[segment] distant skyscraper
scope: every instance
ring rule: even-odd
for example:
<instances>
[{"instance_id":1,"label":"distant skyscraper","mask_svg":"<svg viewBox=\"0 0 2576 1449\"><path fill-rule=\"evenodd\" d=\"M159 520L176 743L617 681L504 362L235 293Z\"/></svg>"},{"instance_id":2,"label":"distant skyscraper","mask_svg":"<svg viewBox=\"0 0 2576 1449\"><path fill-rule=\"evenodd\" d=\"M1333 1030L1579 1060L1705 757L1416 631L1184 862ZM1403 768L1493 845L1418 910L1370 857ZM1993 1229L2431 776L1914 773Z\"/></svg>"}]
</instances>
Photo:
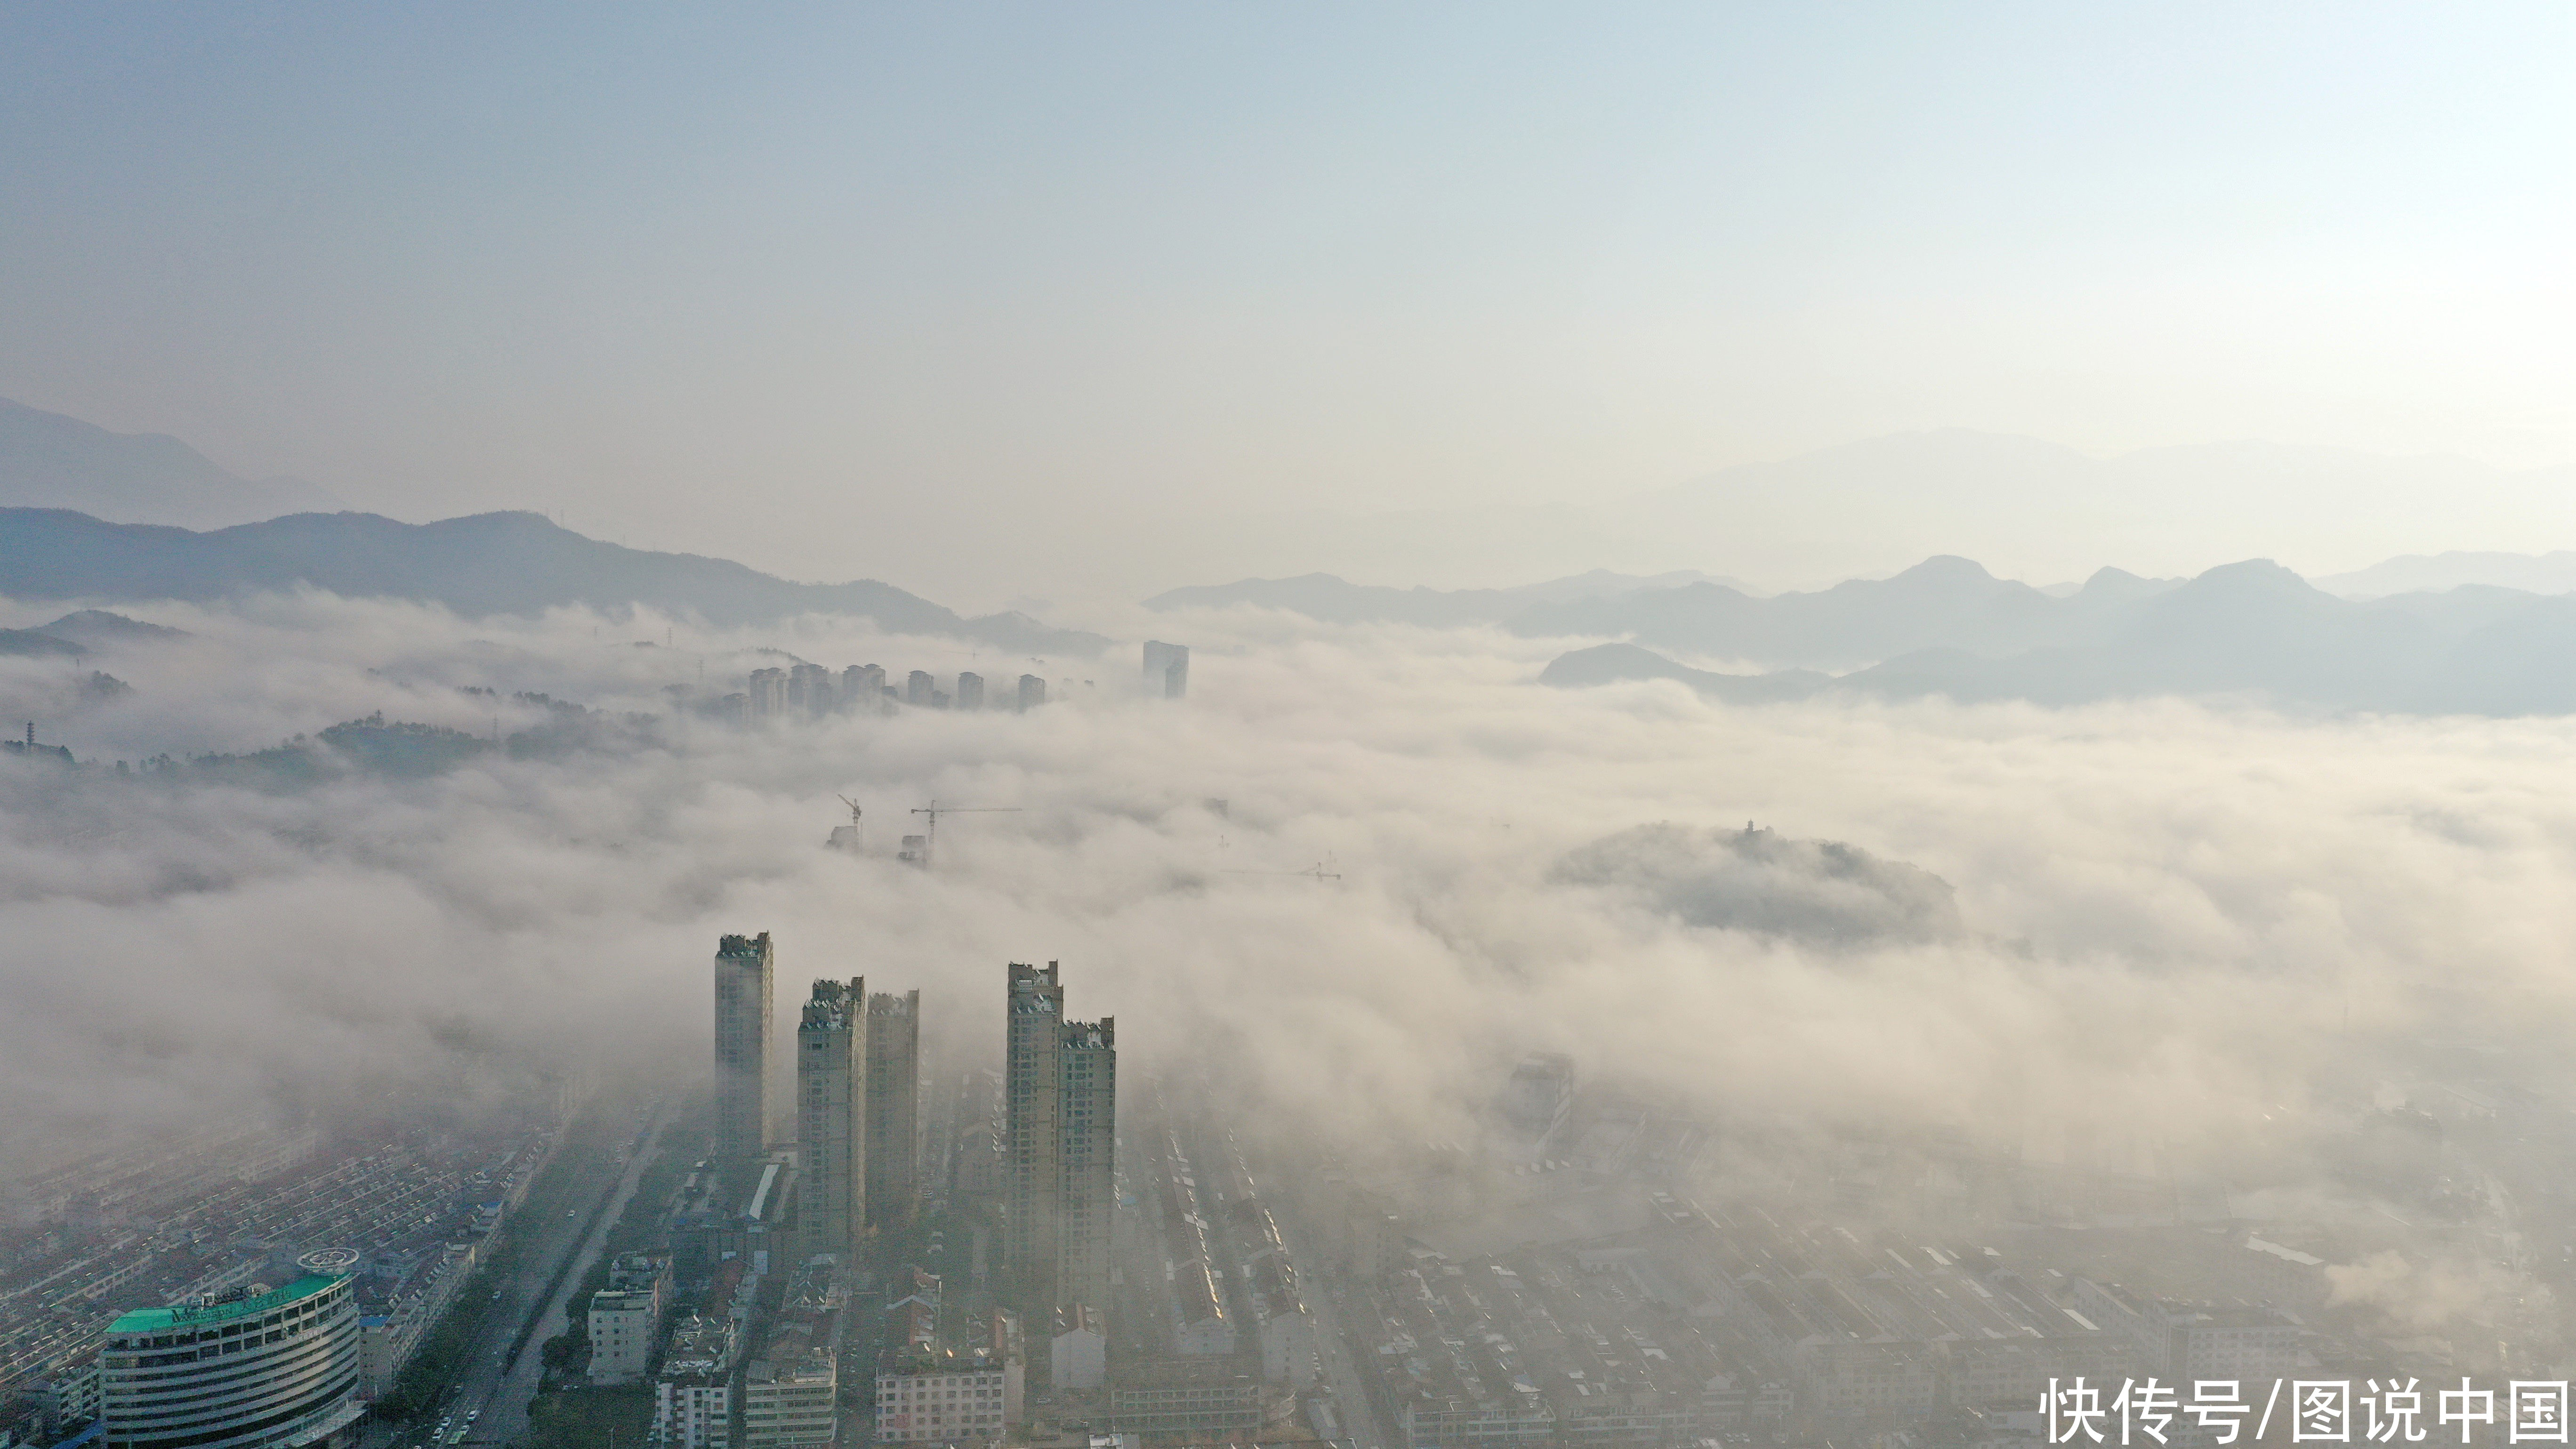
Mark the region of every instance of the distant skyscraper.
<instances>
[{"instance_id":1,"label":"distant skyscraper","mask_svg":"<svg viewBox=\"0 0 2576 1449\"><path fill-rule=\"evenodd\" d=\"M886 1227L906 1219L918 1198L921 1150L919 1134L919 990L900 995L880 994L868 998L868 1034L867 1223Z\"/></svg>"},{"instance_id":2,"label":"distant skyscraper","mask_svg":"<svg viewBox=\"0 0 2576 1449\"><path fill-rule=\"evenodd\" d=\"M868 1145L871 1032L864 978L848 981L817 980L801 1015L797 1038L798 1158L800 1193L800 1228L806 1253L837 1253L844 1265L852 1265L867 1222Z\"/></svg>"},{"instance_id":3,"label":"distant skyscraper","mask_svg":"<svg viewBox=\"0 0 2576 1449\"><path fill-rule=\"evenodd\" d=\"M790 670L787 687L789 712L815 717L828 713L833 709L835 694L833 677L830 671L822 666L811 664L797 664Z\"/></svg>"},{"instance_id":4,"label":"distant skyscraper","mask_svg":"<svg viewBox=\"0 0 2576 1449\"><path fill-rule=\"evenodd\" d=\"M746 1186L744 1171L768 1152L769 1054L774 996L774 957L768 932L756 936L721 936L715 959L715 1059L717 1152L736 1190Z\"/></svg>"},{"instance_id":5,"label":"distant skyscraper","mask_svg":"<svg viewBox=\"0 0 2576 1449\"><path fill-rule=\"evenodd\" d=\"M352 1281L346 1274L314 1272L271 1291L253 1294L240 1289L188 1304L126 1312L108 1327L102 1357L102 1441L115 1449L161 1449L165 1446L205 1446L209 1449L295 1449L329 1440L364 1415L367 1405L355 1397L360 1381L360 1322Z\"/></svg>"},{"instance_id":6,"label":"distant skyscraper","mask_svg":"<svg viewBox=\"0 0 2576 1449\"><path fill-rule=\"evenodd\" d=\"M1044 704L1047 699L1046 681L1038 676L1023 674L1018 680L1018 707L1024 711Z\"/></svg>"},{"instance_id":7,"label":"distant skyscraper","mask_svg":"<svg viewBox=\"0 0 2576 1449\"><path fill-rule=\"evenodd\" d=\"M906 703L917 706L930 707L934 702L933 697L937 692L933 678L927 671L915 670L909 673L906 686Z\"/></svg>"},{"instance_id":8,"label":"distant skyscraper","mask_svg":"<svg viewBox=\"0 0 2576 1449\"><path fill-rule=\"evenodd\" d=\"M970 672L963 672L958 676L955 700L956 708L963 710L981 710L985 705L985 682L980 675Z\"/></svg>"},{"instance_id":9,"label":"distant skyscraper","mask_svg":"<svg viewBox=\"0 0 2576 1449\"><path fill-rule=\"evenodd\" d=\"M843 672L841 679L841 707L848 711L864 713L874 712L882 707L885 673L881 666L870 664L851 666Z\"/></svg>"},{"instance_id":10,"label":"distant skyscraper","mask_svg":"<svg viewBox=\"0 0 2576 1449\"><path fill-rule=\"evenodd\" d=\"M1574 1071L1572 1059L1562 1054L1534 1053L1521 1060L1507 1082L1500 1102L1505 1120L1533 1143L1545 1139L1566 1121L1574 1097Z\"/></svg>"},{"instance_id":11,"label":"distant skyscraper","mask_svg":"<svg viewBox=\"0 0 2576 1449\"><path fill-rule=\"evenodd\" d=\"M1159 697L1176 699L1186 697L1189 653L1187 646L1148 640L1143 647L1143 675L1147 693Z\"/></svg>"},{"instance_id":12,"label":"distant skyscraper","mask_svg":"<svg viewBox=\"0 0 2576 1449\"><path fill-rule=\"evenodd\" d=\"M1077 1304L1105 1313L1108 1302L1111 1224L1115 1203L1115 1022L1071 1023L1063 1018L1063 993L1056 962L1040 968L1013 962L1010 968L1005 1083L1007 1211L1005 1247L1013 1298L1025 1314L1050 1323L1057 1308Z\"/></svg>"},{"instance_id":13,"label":"distant skyscraper","mask_svg":"<svg viewBox=\"0 0 2576 1449\"><path fill-rule=\"evenodd\" d=\"M788 673L775 667L753 670L748 677L748 694L752 716L761 719L776 718L786 713L788 706Z\"/></svg>"}]
</instances>

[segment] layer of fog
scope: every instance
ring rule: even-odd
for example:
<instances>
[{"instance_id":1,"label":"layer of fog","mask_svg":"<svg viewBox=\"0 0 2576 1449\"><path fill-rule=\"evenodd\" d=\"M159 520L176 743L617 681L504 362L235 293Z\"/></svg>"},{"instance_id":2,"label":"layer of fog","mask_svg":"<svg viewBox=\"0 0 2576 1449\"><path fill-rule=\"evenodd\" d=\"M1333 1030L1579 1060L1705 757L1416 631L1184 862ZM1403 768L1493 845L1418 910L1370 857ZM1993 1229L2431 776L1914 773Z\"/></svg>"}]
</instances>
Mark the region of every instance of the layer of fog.
<instances>
[{"instance_id":1,"label":"layer of fog","mask_svg":"<svg viewBox=\"0 0 2576 1449\"><path fill-rule=\"evenodd\" d=\"M2576 894L2576 724L2538 720L2297 722L2170 703L2074 710L1910 704L1722 708L1663 682L1559 693L1529 683L1554 645L1477 632L1262 630L1261 620L1199 619L1188 702L1133 698L1129 663L1002 660L936 641L879 639L823 620L753 638L575 617L467 626L427 609L304 596L233 612L134 610L196 637L89 660L135 688L39 729L89 762L255 749L371 712L489 734L533 719L516 690L665 715L675 686L733 689L765 645L817 662L1071 678L1076 698L1029 715L916 711L741 732L676 720L663 747L544 763L488 756L439 778L270 791L0 760L0 1084L22 1158L104 1125L182 1120L220 1104L323 1097L335 1082L396 1077L486 1051L696 1063L707 1049L708 958L718 932L775 932L783 1014L814 976L864 974L881 989L923 988L932 1042L965 1065L997 1057L1002 962L1061 959L1075 1015L1115 1015L1128 1070L1211 1063L1267 1115L1381 1143L1465 1134L1514 1058L1538 1048L1749 1130L1958 1128L2047 1157L2073 1132L2173 1166L2236 1170L2248 1134L2331 1114L2427 1033L2528 1049L2569 1025ZM1959 928L1816 944L1560 876L1569 852L1644 824L1734 829L1746 820L1926 871L1954 889ZM929 874L889 858L929 800L1024 810L945 819ZM0 699L33 698L66 672L61 662L0 659ZM823 850L845 792L867 807L868 858ZM1288 874L1330 859L1338 881Z\"/></svg>"}]
</instances>

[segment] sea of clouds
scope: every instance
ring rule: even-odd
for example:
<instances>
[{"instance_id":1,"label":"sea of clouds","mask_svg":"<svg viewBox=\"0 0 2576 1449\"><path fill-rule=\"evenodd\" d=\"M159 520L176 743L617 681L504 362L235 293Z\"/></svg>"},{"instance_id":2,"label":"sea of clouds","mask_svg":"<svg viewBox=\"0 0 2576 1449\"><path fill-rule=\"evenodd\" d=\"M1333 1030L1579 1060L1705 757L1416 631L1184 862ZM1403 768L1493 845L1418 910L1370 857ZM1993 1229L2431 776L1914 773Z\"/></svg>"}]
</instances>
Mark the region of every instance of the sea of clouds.
<instances>
[{"instance_id":1,"label":"sea of clouds","mask_svg":"<svg viewBox=\"0 0 2576 1449\"><path fill-rule=\"evenodd\" d=\"M123 1130L258 1102L325 1104L346 1084L435 1077L478 1059L702 1063L708 1050L709 959L719 933L773 932L782 1018L822 975L923 992L928 1044L957 1068L997 1061L1004 962L1061 960L1074 1016L1115 1016L1126 1072L1206 1068L1266 1121L1388 1143L1465 1134L1521 1053L1566 1051L1584 1071L1776 1142L1807 1131L1961 1132L2045 1159L2070 1143L2246 1183L2305 1126L2343 1127L2374 1090L2405 1083L2429 1040L2499 1048L2554 1092L2576 989L2576 721L2306 719L2171 701L2067 710L1940 702L1722 707L1660 681L1565 693L1531 682L1560 644L1474 631L1315 627L1248 612L1154 621L1197 645L1187 702L1143 699L1131 659L1026 661L819 620L726 635L654 618L461 621L434 609L303 594L228 609L129 609L191 636L81 660L133 685L131 695L73 702L66 661L0 659L0 703L89 768L0 759L0 1151L28 1165ZM256 750L373 712L492 736L542 721L520 690L658 719L651 744L524 761L495 750L443 775L264 788L194 773L117 778L113 760ZM674 710L670 689L735 690L763 647L824 664L1046 676L1063 700L1031 714L921 711L735 731ZM891 858L929 800L1021 811L947 817L931 872ZM867 855L825 850L846 794L866 809ZM1751 821L1779 842L1756 860L1730 841Z\"/></svg>"}]
</instances>

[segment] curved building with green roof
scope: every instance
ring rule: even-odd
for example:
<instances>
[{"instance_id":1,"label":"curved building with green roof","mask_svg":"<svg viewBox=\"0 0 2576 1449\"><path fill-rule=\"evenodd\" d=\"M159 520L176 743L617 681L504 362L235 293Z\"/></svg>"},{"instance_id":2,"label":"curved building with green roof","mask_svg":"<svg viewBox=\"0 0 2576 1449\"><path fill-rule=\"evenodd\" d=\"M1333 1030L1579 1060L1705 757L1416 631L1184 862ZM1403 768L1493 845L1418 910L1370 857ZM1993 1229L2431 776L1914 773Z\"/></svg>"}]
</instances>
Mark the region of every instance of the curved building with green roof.
<instances>
[{"instance_id":1,"label":"curved building with green roof","mask_svg":"<svg viewBox=\"0 0 2576 1449\"><path fill-rule=\"evenodd\" d=\"M110 1326L102 1358L102 1439L107 1449L299 1449L322 1442L352 1424L366 1408L355 1396L359 1375L359 1317L350 1277L315 1272L276 1289L253 1293L240 1291L191 1304L126 1312Z\"/></svg>"}]
</instances>

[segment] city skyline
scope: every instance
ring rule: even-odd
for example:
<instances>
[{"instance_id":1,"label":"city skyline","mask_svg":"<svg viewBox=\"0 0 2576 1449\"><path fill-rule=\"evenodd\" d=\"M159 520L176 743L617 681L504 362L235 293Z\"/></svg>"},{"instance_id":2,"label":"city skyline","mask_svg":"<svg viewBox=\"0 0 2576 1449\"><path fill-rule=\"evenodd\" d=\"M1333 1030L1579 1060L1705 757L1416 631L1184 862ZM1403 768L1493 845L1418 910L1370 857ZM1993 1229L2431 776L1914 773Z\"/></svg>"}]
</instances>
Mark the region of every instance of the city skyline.
<instances>
[{"instance_id":1,"label":"city skyline","mask_svg":"<svg viewBox=\"0 0 2576 1449\"><path fill-rule=\"evenodd\" d=\"M2533 0L2160 7L1360 4L344 10L67 1L0 11L0 908L0 1447L63 1449L2031 1449L2174 1426L2169 1449L2405 1437L2481 1443L2563 1430L2576 1346L2576 413L2576 8Z\"/></svg>"}]
</instances>

